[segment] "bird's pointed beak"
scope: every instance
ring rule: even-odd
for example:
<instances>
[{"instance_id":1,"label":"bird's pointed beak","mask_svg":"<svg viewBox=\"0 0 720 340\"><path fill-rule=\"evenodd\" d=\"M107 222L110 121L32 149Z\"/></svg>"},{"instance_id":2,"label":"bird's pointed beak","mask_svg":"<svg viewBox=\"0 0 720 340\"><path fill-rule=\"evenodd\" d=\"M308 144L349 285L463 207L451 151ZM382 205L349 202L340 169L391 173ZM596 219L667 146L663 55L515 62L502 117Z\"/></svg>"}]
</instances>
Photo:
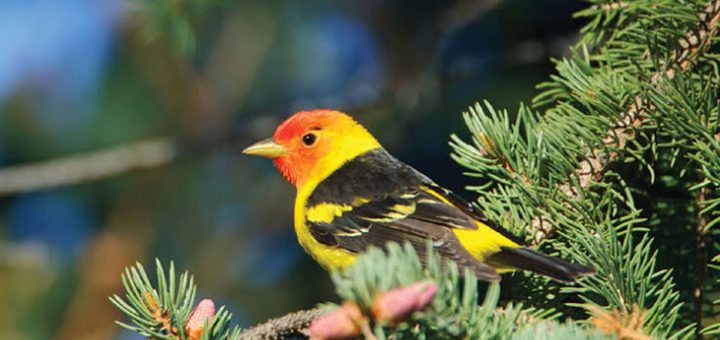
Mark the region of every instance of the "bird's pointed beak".
<instances>
[{"instance_id":1,"label":"bird's pointed beak","mask_svg":"<svg viewBox=\"0 0 720 340\"><path fill-rule=\"evenodd\" d=\"M246 148L242 152L243 154L259 156L269 158L274 158L283 156L287 155L287 149L284 147L276 143L270 138L263 140L258 142Z\"/></svg>"}]
</instances>

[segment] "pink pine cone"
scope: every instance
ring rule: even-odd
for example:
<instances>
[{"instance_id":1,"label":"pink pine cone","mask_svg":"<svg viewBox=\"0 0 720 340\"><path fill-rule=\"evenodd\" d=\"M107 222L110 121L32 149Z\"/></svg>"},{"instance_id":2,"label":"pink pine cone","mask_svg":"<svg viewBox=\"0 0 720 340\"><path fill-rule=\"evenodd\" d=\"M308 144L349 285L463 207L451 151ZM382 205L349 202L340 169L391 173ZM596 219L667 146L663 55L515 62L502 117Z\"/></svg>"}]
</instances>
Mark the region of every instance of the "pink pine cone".
<instances>
[{"instance_id":1,"label":"pink pine cone","mask_svg":"<svg viewBox=\"0 0 720 340\"><path fill-rule=\"evenodd\" d=\"M204 330L204 326L206 319L208 323L210 323L215 313L215 309L213 301L209 299L204 299L195 306L189 316L185 329L188 339L194 340L202 337Z\"/></svg>"},{"instance_id":2,"label":"pink pine cone","mask_svg":"<svg viewBox=\"0 0 720 340\"><path fill-rule=\"evenodd\" d=\"M308 328L308 332L311 340L336 340L354 338L360 335L361 330L358 324L363 318L362 314L359 308L356 304L349 302L345 302L340 308L321 316L314 320Z\"/></svg>"},{"instance_id":3,"label":"pink pine cone","mask_svg":"<svg viewBox=\"0 0 720 340\"><path fill-rule=\"evenodd\" d=\"M431 281L421 281L410 285L394 289L383 293L376 297L372 306L372 311L376 320L393 323L398 322L406 318L412 313L426 308L432 301L437 291L437 287L435 283Z\"/></svg>"}]
</instances>

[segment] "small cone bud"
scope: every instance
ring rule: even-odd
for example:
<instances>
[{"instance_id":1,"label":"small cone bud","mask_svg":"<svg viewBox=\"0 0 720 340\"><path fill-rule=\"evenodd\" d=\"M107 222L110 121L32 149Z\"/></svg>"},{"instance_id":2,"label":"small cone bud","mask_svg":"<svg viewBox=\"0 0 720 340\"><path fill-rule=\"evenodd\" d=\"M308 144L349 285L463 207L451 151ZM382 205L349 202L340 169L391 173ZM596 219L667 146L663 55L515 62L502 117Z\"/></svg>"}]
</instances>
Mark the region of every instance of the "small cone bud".
<instances>
[{"instance_id":1,"label":"small cone bud","mask_svg":"<svg viewBox=\"0 0 720 340\"><path fill-rule=\"evenodd\" d=\"M145 298L144 304L154 313L160 309L157 303L157 302L150 291L146 291L144 294Z\"/></svg>"},{"instance_id":2,"label":"small cone bud","mask_svg":"<svg viewBox=\"0 0 720 340\"><path fill-rule=\"evenodd\" d=\"M346 302L341 307L314 320L309 327L308 332L311 340L331 340L350 339L358 337L361 333L359 322L364 318L358 306L354 303Z\"/></svg>"},{"instance_id":3,"label":"small cone bud","mask_svg":"<svg viewBox=\"0 0 720 340\"><path fill-rule=\"evenodd\" d=\"M434 282L426 281L422 281L413 284L388 291L381 294L374 300L372 307L373 314L376 320L384 322L395 323L401 321L414 312L424 309L430 304L437 291L437 287Z\"/></svg>"},{"instance_id":4,"label":"small cone bud","mask_svg":"<svg viewBox=\"0 0 720 340\"><path fill-rule=\"evenodd\" d=\"M482 133L480 133L479 136L483 145L479 145L479 152L484 156L491 156L496 157L493 145L494 141L490 138L486 136Z\"/></svg>"},{"instance_id":5,"label":"small cone bud","mask_svg":"<svg viewBox=\"0 0 720 340\"><path fill-rule=\"evenodd\" d=\"M202 337L206 320L209 324L215 313L215 309L213 301L209 299L204 299L197 304L191 312L186 325L185 330L189 340L197 340Z\"/></svg>"}]
</instances>

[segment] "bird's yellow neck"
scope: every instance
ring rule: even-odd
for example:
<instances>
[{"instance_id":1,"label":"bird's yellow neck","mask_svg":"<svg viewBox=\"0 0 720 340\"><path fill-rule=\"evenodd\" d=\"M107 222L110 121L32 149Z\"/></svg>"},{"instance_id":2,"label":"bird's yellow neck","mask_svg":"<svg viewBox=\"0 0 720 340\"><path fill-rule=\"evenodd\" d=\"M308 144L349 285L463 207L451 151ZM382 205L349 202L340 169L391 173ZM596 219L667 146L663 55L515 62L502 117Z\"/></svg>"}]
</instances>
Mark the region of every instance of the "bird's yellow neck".
<instances>
[{"instance_id":1,"label":"bird's yellow neck","mask_svg":"<svg viewBox=\"0 0 720 340\"><path fill-rule=\"evenodd\" d=\"M332 141L323 156L316 159L303 178L299 178L295 184L299 194L301 192L308 191L308 194L323 180L348 161L364 153L381 147L381 145L366 129L356 122L352 120L345 123L343 127L335 129L332 131L323 131L321 138Z\"/></svg>"}]
</instances>

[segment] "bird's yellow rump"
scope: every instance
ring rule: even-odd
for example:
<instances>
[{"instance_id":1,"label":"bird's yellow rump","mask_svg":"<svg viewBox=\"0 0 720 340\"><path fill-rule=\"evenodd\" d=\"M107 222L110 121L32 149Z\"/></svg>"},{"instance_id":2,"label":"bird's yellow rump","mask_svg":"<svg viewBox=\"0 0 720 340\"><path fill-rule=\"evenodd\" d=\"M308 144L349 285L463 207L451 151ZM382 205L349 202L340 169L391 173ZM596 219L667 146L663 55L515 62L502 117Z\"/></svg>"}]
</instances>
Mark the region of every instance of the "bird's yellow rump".
<instances>
[{"instance_id":1,"label":"bird's yellow rump","mask_svg":"<svg viewBox=\"0 0 720 340\"><path fill-rule=\"evenodd\" d=\"M351 265L359 254L371 246L383 247L387 242L409 242L423 259L428 239L442 258L474 271L478 278L489 281L499 281L499 273L519 269L535 271L560 281L569 282L580 276L593 273L594 269L541 254L522 246L518 239L489 219L479 210L464 200L438 185L421 173L391 156L367 130L346 114L332 110L299 111L280 125L272 138L256 143L243 151L248 154L272 158L279 170L297 189L294 214L295 229L299 242L308 253L326 269L340 269Z\"/></svg>"}]
</instances>

